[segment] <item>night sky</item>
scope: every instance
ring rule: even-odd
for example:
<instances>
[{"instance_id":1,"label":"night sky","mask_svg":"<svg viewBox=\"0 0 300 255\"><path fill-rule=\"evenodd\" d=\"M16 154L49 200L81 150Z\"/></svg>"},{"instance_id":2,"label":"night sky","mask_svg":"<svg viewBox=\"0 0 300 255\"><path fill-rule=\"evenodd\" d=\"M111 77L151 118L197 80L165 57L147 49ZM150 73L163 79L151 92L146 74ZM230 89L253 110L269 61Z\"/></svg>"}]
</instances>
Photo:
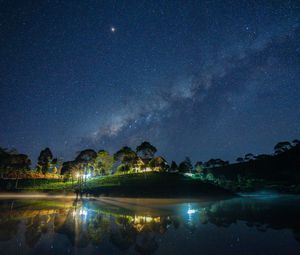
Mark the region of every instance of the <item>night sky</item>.
<instances>
[{"instance_id":1,"label":"night sky","mask_svg":"<svg viewBox=\"0 0 300 255\"><path fill-rule=\"evenodd\" d=\"M158 148L158 153L170 160L180 161L187 155L194 161L218 157L231 160L246 153L272 153L275 142L300 138L300 1L95 1L17 1L7 0L0 3L0 146L10 148L15 147L20 152L29 154L34 162L42 148L50 147L55 156L62 157L66 160L75 158L76 152L86 148L105 149L114 152L124 145L135 147L143 141L148 140Z\"/></svg>"}]
</instances>

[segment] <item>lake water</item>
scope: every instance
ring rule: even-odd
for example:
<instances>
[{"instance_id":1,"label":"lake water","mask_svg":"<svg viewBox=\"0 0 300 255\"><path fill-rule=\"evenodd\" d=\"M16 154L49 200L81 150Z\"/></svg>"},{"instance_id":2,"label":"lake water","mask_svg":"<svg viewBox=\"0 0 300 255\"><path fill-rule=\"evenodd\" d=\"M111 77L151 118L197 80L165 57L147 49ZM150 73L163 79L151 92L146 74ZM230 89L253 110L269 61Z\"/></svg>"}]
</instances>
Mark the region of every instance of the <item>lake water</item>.
<instances>
[{"instance_id":1,"label":"lake water","mask_svg":"<svg viewBox=\"0 0 300 255\"><path fill-rule=\"evenodd\" d=\"M101 199L87 199L77 202L70 198L0 199L0 254L37 254L41 255L54 254L165 254L258 254L300 254L300 198L296 196L258 196L215 201L180 200L118 199L109 198Z\"/></svg>"}]
</instances>

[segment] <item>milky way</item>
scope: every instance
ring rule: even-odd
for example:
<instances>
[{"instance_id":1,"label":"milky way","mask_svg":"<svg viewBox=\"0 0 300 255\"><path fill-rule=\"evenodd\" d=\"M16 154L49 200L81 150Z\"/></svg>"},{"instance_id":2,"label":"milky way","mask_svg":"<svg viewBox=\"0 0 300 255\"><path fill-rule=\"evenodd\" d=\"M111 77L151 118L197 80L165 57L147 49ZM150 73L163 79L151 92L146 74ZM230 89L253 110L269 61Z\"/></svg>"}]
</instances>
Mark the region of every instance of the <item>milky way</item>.
<instances>
[{"instance_id":1,"label":"milky way","mask_svg":"<svg viewBox=\"0 0 300 255\"><path fill-rule=\"evenodd\" d=\"M109 2L87 1L75 3L71 1L54 1L28 4L3 0L0 12L0 94L0 145L9 148L14 147L36 159L40 150L49 145L55 155L68 159L74 158L77 151L87 148L107 149L112 153L125 144L134 147L146 139L157 147L159 153L169 159L181 160L188 155L195 161L218 157L231 160L246 153L270 153L275 143L281 140L291 140L300 136L300 1L210 1L135 1L129 2L121 1Z\"/></svg>"}]
</instances>

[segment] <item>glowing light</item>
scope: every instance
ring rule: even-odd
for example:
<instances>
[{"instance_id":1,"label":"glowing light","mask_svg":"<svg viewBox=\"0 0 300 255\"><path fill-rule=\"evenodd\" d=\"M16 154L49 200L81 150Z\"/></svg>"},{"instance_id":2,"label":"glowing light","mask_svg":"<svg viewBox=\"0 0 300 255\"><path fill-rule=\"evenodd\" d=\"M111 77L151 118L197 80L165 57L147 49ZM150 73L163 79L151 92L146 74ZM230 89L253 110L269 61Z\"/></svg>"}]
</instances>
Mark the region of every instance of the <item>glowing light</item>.
<instances>
[{"instance_id":1,"label":"glowing light","mask_svg":"<svg viewBox=\"0 0 300 255\"><path fill-rule=\"evenodd\" d=\"M116 29L115 27L111 27L110 31L111 29L111 33L112 31L113 33L117 30Z\"/></svg>"},{"instance_id":2,"label":"glowing light","mask_svg":"<svg viewBox=\"0 0 300 255\"><path fill-rule=\"evenodd\" d=\"M82 208L81 207L79 214L79 215L84 217L85 219L87 217L88 211L86 209Z\"/></svg>"},{"instance_id":3,"label":"glowing light","mask_svg":"<svg viewBox=\"0 0 300 255\"><path fill-rule=\"evenodd\" d=\"M192 177L195 175L191 173L184 173L185 176Z\"/></svg>"},{"instance_id":4,"label":"glowing light","mask_svg":"<svg viewBox=\"0 0 300 255\"><path fill-rule=\"evenodd\" d=\"M79 172L78 174L77 172L76 177L79 178L80 176Z\"/></svg>"},{"instance_id":5,"label":"glowing light","mask_svg":"<svg viewBox=\"0 0 300 255\"><path fill-rule=\"evenodd\" d=\"M188 209L187 213L190 215L191 214L193 214L197 211L194 209Z\"/></svg>"},{"instance_id":6,"label":"glowing light","mask_svg":"<svg viewBox=\"0 0 300 255\"><path fill-rule=\"evenodd\" d=\"M85 174L84 177L86 178L90 178L91 176L91 174Z\"/></svg>"}]
</instances>

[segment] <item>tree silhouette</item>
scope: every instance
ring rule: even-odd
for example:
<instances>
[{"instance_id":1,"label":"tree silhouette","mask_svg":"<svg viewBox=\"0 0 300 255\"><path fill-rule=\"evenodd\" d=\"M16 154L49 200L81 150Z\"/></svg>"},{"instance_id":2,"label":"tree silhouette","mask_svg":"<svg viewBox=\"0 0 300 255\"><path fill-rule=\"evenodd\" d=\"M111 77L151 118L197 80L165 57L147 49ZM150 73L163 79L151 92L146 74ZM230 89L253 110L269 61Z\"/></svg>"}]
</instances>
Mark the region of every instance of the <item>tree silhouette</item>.
<instances>
[{"instance_id":1,"label":"tree silhouette","mask_svg":"<svg viewBox=\"0 0 300 255\"><path fill-rule=\"evenodd\" d=\"M152 169L160 171L165 171L169 168L168 167L167 161L164 158L160 157L156 157L152 159L149 163L149 165Z\"/></svg>"},{"instance_id":2,"label":"tree silhouette","mask_svg":"<svg viewBox=\"0 0 300 255\"><path fill-rule=\"evenodd\" d=\"M123 163L122 171L128 171L135 163L137 159L137 155L136 154L130 147L124 146L118 151L114 154L114 160L117 161L121 161L122 165Z\"/></svg>"},{"instance_id":3,"label":"tree silhouette","mask_svg":"<svg viewBox=\"0 0 300 255\"><path fill-rule=\"evenodd\" d=\"M37 165L38 171L40 171L44 174L45 174L49 171L53 157L51 150L48 147L40 152L40 154L38 158L38 167Z\"/></svg>"},{"instance_id":4,"label":"tree silhouette","mask_svg":"<svg viewBox=\"0 0 300 255\"><path fill-rule=\"evenodd\" d=\"M136 150L137 154L141 154L143 158L148 159L153 158L155 153L157 152L157 151L156 147L155 147L148 142L146 141L145 141L142 143L138 146L137 146Z\"/></svg>"},{"instance_id":5,"label":"tree silhouette","mask_svg":"<svg viewBox=\"0 0 300 255\"><path fill-rule=\"evenodd\" d=\"M91 171L94 170L95 160L97 156L97 154L94 150L90 149L86 149L80 152L79 153L75 160L81 167L82 171L83 169L83 174L85 175L85 179L86 181L86 177L89 172L93 172Z\"/></svg>"},{"instance_id":6,"label":"tree silhouette","mask_svg":"<svg viewBox=\"0 0 300 255\"><path fill-rule=\"evenodd\" d=\"M186 157L185 160L180 163L178 169L179 167L179 172L184 173L192 172L192 167L193 169L191 161L189 157Z\"/></svg>"},{"instance_id":7,"label":"tree silhouette","mask_svg":"<svg viewBox=\"0 0 300 255\"><path fill-rule=\"evenodd\" d=\"M205 163L205 167L210 168L219 167L224 166L229 164L229 162L227 161L225 161L221 159L211 159Z\"/></svg>"},{"instance_id":8,"label":"tree silhouette","mask_svg":"<svg viewBox=\"0 0 300 255\"><path fill-rule=\"evenodd\" d=\"M247 153L245 156L244 160L246 161L253 160L254 160L255 156L251 153Z\"/></svg>"},{"instance_id":9,"label":"tree silhouette","mask_svg":"<svg viewBox=\"0 0 300 255\"><path fill-rule=\"evenodd\" d=\"M174 160L173 162L172 160L171 165L169 169L170 172L173 172L178 171L178 166Z\"/></svg>"},{"instance_id":10,"label":"tree silhouette","mask_svg":"<svg viewBox=\"0 0 300 255\"><path fill-rule=\"evenodd\" d=\"M274 148L275 154L279 154L284 152L290 149L293 146L289 143L291 142L285 141L284 142L280 142L275 145Z\"/></svg>"},{"instance_id":11,"label":"tree silhouette","mask_svg":"<svg viewBox=\"0 0 300 255\"><path fill-rule=\"evenodd\" d=\"M203 171L203 162L201 161L199 161L195 163L194 168L195 172L200 173Z\"/></svg>"},{"instance_id":12,"label":"tree silhouette","mask_svg":"<svg viewBox=\"0 0 300 255\"><path fill-rule=\"evenodd\" d=\"M114 162L114 158L108 152L104 150L99 150L97 154L97 156L95 160L95 170L100 173L103 174L108 174L110 173Z\"/></svg>"},{"instance_id":13,"label":"tree silhouette","mask_svg":"<svg viewBox=\"0 0 300 255\"><path fill-rule=\"evenodd\" d=\"M235 160L239 163L245 162L243 161L245 160L241 157L239 157Z\"/></svg>"}]
</instances>

